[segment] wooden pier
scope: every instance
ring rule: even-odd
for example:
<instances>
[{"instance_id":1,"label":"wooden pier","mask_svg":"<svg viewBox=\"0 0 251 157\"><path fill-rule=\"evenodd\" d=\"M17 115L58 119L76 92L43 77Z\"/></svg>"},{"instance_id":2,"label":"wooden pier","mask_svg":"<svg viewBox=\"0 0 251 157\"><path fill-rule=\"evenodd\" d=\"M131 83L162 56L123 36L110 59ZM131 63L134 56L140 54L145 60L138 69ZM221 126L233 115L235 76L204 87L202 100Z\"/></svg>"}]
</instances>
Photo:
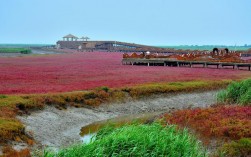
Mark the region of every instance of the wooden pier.
<instances>
[{"instance_id":1,"label":"wooden pier","mask_svg":"<svg viewBox=\"0 0 251 157\"><path fill-rule=\"evenodd\" d=\"M251 63L239 63L221 62L215 62L197 61L183 61L164 59L159 58L157 59L148 59L130 58L125 58L123 59L122 60L122 64L125 65L138 65L157 66L171 66L176 67L196 67L194 66L199 65L202 67L206 68L213 67L211 68L216 67L217 69L221 68L230 67L233 69L245 69L250 71L251 69Z\"/></svg>"}]
</instances>

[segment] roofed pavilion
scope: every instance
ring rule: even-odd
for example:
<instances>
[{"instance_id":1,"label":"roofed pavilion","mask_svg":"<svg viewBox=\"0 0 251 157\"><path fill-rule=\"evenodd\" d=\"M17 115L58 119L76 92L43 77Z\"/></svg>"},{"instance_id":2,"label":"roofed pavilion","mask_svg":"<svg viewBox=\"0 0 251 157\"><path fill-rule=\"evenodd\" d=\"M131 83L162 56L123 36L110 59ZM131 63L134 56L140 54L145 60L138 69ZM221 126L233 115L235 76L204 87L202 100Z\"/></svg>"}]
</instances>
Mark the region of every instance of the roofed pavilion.
<instances>
[{"instance_id":1,"label":"roofed pavilion","mask_svg":"<svg viewBox=\"0 0 251 157\"><path fill-rule=\"evenodd\" d=\"M75 41L73 40L77 41L78 37L75 36L71 34L69 34L63 37L63 41Z\"/></svg>"},{"instance_id":2,"label":"roofed pavilion","mask_svg":"<svg viewBox=\"0 0 251 157\"><path fill-rule=\"evenodd\" d=\"M86 41L90 39L89 37L84 37L84 36L81 38L79 38L84 40L82 41Z\"/></svg>"}]
</instances>

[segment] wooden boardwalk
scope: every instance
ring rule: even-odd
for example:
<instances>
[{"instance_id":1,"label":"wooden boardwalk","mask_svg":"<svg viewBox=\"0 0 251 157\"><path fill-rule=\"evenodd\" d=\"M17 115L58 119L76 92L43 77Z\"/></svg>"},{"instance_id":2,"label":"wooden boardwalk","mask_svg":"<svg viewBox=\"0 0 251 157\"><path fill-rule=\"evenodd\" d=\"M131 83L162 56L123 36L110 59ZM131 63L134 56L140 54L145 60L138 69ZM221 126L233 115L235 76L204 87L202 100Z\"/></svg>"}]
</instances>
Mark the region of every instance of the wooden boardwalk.
<instances>
[{"instance_id":1,"label":"wooden boardwalk","mask_svg":"<svg viewBox=\"0 0 251 157\"><path fill-rule=\"evenodd\" d=\"M125 65L138 65L157 66L167 66L186 67L199 67L195 65L200 65L200 66L205 68L210 67L216 67L217 69L221 68L230 67L233 69L245 69L250 71L251 69L251 63L238 63L220 62L215 62L197 61L183 61L164 59L160 59L162 58L156 59L149 59L131 58L126 58L122 59L122 64Z\"/></svg>"}]
</instances>

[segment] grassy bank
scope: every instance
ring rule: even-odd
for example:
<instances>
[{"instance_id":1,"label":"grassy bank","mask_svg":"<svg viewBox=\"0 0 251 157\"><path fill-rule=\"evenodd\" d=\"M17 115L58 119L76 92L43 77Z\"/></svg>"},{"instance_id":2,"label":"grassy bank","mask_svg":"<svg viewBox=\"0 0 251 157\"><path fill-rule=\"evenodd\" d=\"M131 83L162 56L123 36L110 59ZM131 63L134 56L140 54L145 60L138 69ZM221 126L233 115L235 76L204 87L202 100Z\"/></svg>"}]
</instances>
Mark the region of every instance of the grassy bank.
<instances>
[{"instance_id":1,"label":"grassy bank","mask_svg":"<svg viewBox=\"0 0 251 157\"><path fill-rule=\"evenodd\" d=\"M84 156L88 157L95 156L141 156L145 157L152 156L164 156L175 157L179 156L194 157L202 157L207 156L206 151L202 147L200 143L191 135L185 130L179 130L174 126L163 126L157 123L154 123L150 125L142 124L126 125L122 127L118 128L108 127L100 130L97 134L95 139L91 143L87 144L82 144L74 146L70 148L61 150L57 153L46 152L41 156L46 157L67 157Z\"/></svg>"},{"instance_id":2,"label":"grassy bank","mask_svg":"<svg viewBox=\"0 0 251 157\"><path fill-rule=\"evenodd\" d=\"M222 102L226 102L232 104L250 105L251 105L251 79L247 79L240 82L234 82L229 85L226 90L223 91L219 93L217 97L218 97L218 101Z\"/></svg>"},{"instance_id":3,"label":"grassy bank","mask_svg":"<svg viewBox=\"0 0 251 157\"><path fill-rule=\"evenodd\" d=\"M227 156L231 157L240 156L247 156L251 155L251 101L250 97L251 95L250 91L251 87L251 79L247 79L239 82L234 82L229 85L226 89L218 94L218 99L220 103L216 106L204 109L199 108L197 109L189 109L176 111L170 114L165 114L162 118L169 124L175 124L182 128L189 128L195 132L206 144L212 145L213 141L217 141L216 147L219 149L215 152L214 156Z\"/></svg>"},{"instance_id":4,"label":"grassy bank","mask_svg":"<svg viewBox=\"0 0 251 157\"><path fill-rule=\"evenodd\" d=\"M245 94L250 89L250 79L248 79L243 81L231 83L224 92L228 93L226 99L221 99L221 102L215 106L201 109L202 108L180 110L160 116L163 125L172 128L170 125L178 125L179 129L173 128L180 133L187 128L198 137L211 152L210 155L214 157L225 156L233 157L238 156L247 156L251 155L251 106L247 105L251 103L250 98L246 102L246 106L241 105L225 105L229 104L229 100L238 100L241 94ZM116 155L127 156L181 156L206 156L205 152L198 149L198 145L190 145L189 141L184 141L185 137L181 142L178 134L163 129L166 127L160 126L165 132L163 135L161 130L156 131L149 128L146 130L137 130L137 128L130 129L135 126L131 126L126 126L126 130L129 128L129 132L123 132L124 127L118 129L112 128L102 130L97 134L97 138L91 144L85 145L78 145L62 150L58 153L47 152L41 156L57 157L80 156L84 154L87 156L97 156L105 154L108 156ZM158 93L184 91L189 91L197 89L203 85L205 89L208 85L204 82L193 82L177 83L161 84L147 84L129 88L123 88L122 91L129 93L131 97L139 98L142 96L149 96ZM193 149L189 151L186 146ZM161 139L164 139L164 143L162 143ZM192 154L186 154L187 151ZM106 87L104 90L109 91ZM191 136L187 134L186 137ZM195 152L201 154L194 154ZM236 103L241 101L235 101ZM158 133L155 135L155 131ZM171 136L173 139L169 139Z\"/></svg>"},{"instance_id":5,"label":"grassy bank","mask_svg":"<svg viewBox=\"0 0 251 157\"><path fill-rule=\"evenodd\" d=\"M211 90L223 88L227 86L231 81L225 80L227 81L197 81L185 82L163 83L157 83L137 85L137 86L112 89L105 87L96 88L96 89L88 91L80 91L64 93L39 94L33 95L32 94L26 95L0 95L0 138L1 144L9 143L7 141L23 141L32 145L33 142L31 138L25 134L25 126L16 119L16 115L26 114L33 110L43 109L47 105L52 105L60 109L65 109L69 106L81 107L90 106L97 106L104 102L108 102L123 101L130 97L135 99L139 99L145 97L157 94L185 92L200 91Z\"/></svg>"},{"instance_id":6,"label":"grassy bank","mask_svg":"<svg viewBox=\"0 0 251 157\"><path fill-rule=\"evenodd\" d=\"M18 53L27 54L31 53L31 50L27 48L0 48L0 53Z\"/></svg>"},{"instance_id":7,"label":"grassy bank","mask_svg":"<svg viewBox=\"0 0 251 157\"><path fill-rule=\"evenodd\" d=\"M155 94L171 93L180 92L188 92L204 90L208 90L219 89L227 86L231 81L193 81L191 82L162 83L160 84L156 83L139 85L138 86L121 88L115 89L111 89L107 87L103 87L97 88L93 90L87 91L80 91L64 93L49 94L25 95L0 95L0 117L3 121L7 118L14 118L16 114L26 113L33 109L42 109L46 105L53 105L60 109L64 109L68 106L82 107L86 106L97 106L104 102L123 101L129 96L136 99L143 97L148 96ZM0 130L0 136L2 131Z\"/></svg>"}]
</instances>

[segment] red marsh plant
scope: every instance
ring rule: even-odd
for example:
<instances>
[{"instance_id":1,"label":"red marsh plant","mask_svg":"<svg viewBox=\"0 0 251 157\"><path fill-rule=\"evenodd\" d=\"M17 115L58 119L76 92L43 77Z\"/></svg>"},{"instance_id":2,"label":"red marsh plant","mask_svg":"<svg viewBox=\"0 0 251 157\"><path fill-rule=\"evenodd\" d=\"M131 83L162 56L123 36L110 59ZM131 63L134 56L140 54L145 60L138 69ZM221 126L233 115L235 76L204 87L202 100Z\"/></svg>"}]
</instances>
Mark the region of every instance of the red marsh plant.
<instances>
[{"instance_id":1,"label":"red marsh plant","mask_svg":"<svg viewBox=\"0 0 251 157\"><path fill-rule=\"evenodd\" d=\"M208 137L224 138L235 139L237 140L243 138L251 138L251 106L221 106L219 107L212 107L204 109L196 108L198 109L189 109L176 111L171 114L166 114L163 116L167 123L173 124L177 124L181 126L190 128L194 130L201 135Z\"/></svg>"},{"instance_id":2,"label":"red marsh plant","mask_svg":"<svg viewBox=\"0 0 251 157\"><path fill-rule=\"evenodd\" d=\"M90 52L92 53L76 53L56 55L19 57L7 58L0 58L0 94L30 94L62 92L67 92L92 89L103 86L107 86L111 88L118 88L128 86L132 87L132 86L140 84L162 82L177 82L205 80L209 80L213 81L218 80L236 80L246 78L251 76L250 71L226 69L202 68L170 67L158 66L141 66L121 65L122 53Z\"/></svg>"}]
</instances>

